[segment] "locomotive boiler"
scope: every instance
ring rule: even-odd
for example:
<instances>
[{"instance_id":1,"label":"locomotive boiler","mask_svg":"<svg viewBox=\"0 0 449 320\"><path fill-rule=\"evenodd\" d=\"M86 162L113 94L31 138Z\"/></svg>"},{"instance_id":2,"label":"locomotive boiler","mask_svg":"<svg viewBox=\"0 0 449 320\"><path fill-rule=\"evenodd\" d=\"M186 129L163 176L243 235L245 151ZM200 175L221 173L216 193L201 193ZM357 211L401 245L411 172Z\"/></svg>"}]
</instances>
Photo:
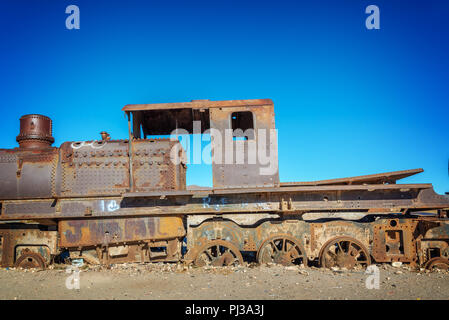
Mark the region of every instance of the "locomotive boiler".
<instances>
[{"instance_id":1,"label":"locomotive boiler","mask_svg":"<svg viewBox=\"0 0 449 320\"><path fill-rule=\"evenodd\" d=\"M431 184L400 184L396 181L423 171L416 169L337 179L306 182L279 182L274 107L270 99L221 101L195 100L190 102L128 105L123 108L128 120L129 139L113 140L103 131L101 140L65 142L53 148L52 125L50 118L40 115L25 115L20 120L19 147L12 149L0 149L0 257L2 266L33 267L46 268L62 251L93 264L106 264L128 262L182 261L199 265L232 265L254 260L260 263L300 264L305 265L316 264L326 267L359 268L370 264L398 261L428 268L449 266L449 225L448 221L449 197L435 193ZM186 186L186 154L177 137L178 133L210 133L213 188L194 188Z\"/></svg>"}]
</instances>

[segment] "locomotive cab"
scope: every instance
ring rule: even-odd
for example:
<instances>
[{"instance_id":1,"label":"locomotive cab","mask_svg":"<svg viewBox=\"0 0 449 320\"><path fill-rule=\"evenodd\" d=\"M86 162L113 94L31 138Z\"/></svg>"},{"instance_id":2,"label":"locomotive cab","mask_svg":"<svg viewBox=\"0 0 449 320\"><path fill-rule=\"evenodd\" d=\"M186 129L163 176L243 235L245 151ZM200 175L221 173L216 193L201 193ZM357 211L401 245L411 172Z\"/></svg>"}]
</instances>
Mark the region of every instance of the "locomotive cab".
<instances>
[{"instance_id":1,"label":"locomotive cab","mask_svg":"<svg viewBox=\"0 0 449 320\"><path fill-rule=\"evenodd\" d=\"M177 134L201 134L208 133L211 137L211 150L213 185L214 189L253 187L279 187L277 136L275 127L273 102L269 99L256 99L254 100L236 100L224 101L194 100L182 103L142 104L133 104L125 106L122 110L127 114L130 140L132 144L138 143L141 138L145 139L152 135L171 135L170 140L176 140Z\"/></svg>"}]
</instances>

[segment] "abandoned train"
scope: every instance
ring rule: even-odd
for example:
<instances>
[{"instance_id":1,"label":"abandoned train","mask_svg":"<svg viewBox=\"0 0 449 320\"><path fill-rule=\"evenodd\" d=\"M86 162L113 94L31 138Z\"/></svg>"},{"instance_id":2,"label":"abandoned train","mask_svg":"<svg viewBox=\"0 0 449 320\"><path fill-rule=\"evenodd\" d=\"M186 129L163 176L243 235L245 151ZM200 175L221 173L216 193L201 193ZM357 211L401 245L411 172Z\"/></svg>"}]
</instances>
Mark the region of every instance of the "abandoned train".
<instances>
[{"instance_id":1,"label":"abandoned train","mask_svg":"<svg viewBox=\"0 0 449 320\"><path fill-rule=\"evenodd\" d=\"M399 261L413 266L440 267L446 268L449 264L449 196L435 194L431 184L396 184L397 180L419 173L422 169L409 170L321 181L283 183L279 181L275 128L273 102L269 99L222 101L196 100L184 103L126 105L123 109L128 119L129 136L128 140L113 140L103 131L101 140L66 142L59 147L52 147L52 121L43 115L25 115L20 120L19 148L0 150L0 257L2 266L46 268L61 251L92 264L106 264L126 262L184 261L196 264L221 266L242 263L244 259L256 259L259 263L304 264L316 263L324 267L356 268L378 263ZM213 188L186 188L186 153L178 140L153 137L171 134L181 128L190 134L197 128L211 134Z\"/></svg>"}]
</instances>

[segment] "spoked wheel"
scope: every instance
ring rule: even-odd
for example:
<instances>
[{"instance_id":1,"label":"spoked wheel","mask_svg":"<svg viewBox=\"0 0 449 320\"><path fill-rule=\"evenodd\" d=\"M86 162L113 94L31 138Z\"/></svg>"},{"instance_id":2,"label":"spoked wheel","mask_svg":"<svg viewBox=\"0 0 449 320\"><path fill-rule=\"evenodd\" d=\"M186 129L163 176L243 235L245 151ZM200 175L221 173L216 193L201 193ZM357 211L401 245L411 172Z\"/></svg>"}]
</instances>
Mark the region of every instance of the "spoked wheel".
<instances>
[{"instance_id":1,"label":"spoked wheel","mask_svg":"<svg viewBox=\"0 0 449 320\"><path fill-rule=\"evenodd\" d=\"M449 268L449 261L447 258L441 257L436 257L431 259L425 264L426 269L430 270L437 269L444 270L448 270Z\"/></svg>"},{"instance_id":2,"label":"spoked wheel","mask_svg":"<svg viewBox=\"0 0 449 320\"><path fill-rule=\"evenodd\" d=\"M320 255L320 263L322 267L330 268L335 267L350 269L359 268L365 268L372 263L367 249L357 240L349 237L338 237L328 242L324 245Z\"/></svg>"},{"instance_id":3,"label":"spoked wheel","mask_svg":"<svg viewBox=\"0 0 449 320\"><path fill-rule=\"evenodd\" d=\"M276 235L278 236L273 236L264 241L259 250L257 254L257 259L259 263L274 263L283 265L287 266L292 265L298 265L302 264L307 267L307 257L305 251L298 240L293 237L286 235Z\"/></svg>"},{"instance_id":4,"label":"spoked wheel","mask_svg":"<svg viewBox=\"0 0 449 320\"><path fill-rule=\"evenodd\" d=\"M25 252L17 259L15 263L15 267L17 267L27 269L34 268L41 269L45 269L46 265L44 258L39 254L38 253L30 252Z\"/></svg>"},{"instance_id":5,"label":"spoked wheel","mask_svg":"<svg viewBox=\"0 0 449 320\"><path fill-rule=\"evenodd\" d=\"M194 263L197 266L225 266L238 265L243 263L243 258L238 248L230 242L222 240L214 240L206 243L199 251Z\"/></svg>"}]
</instances>

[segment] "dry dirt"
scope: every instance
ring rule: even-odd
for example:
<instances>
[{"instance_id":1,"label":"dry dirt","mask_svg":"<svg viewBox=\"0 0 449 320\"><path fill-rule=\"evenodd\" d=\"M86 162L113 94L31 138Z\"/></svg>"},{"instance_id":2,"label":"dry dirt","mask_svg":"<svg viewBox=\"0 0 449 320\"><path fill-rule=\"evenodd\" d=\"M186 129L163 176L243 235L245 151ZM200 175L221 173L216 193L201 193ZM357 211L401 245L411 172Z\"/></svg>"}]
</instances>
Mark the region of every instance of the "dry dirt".
<instances>
[{"instance_id":1,"label":"dry dirt","mask_svg":"<svg viewBox=\"0 0 449 320\"><path fill-rule=\"evenodd\" d=\"M368 276L363 270L358 271L330 270L314 268L286 267L275 265L210 268L200 268L188 267L181 264L130 264L116 265L109 269L97 266L91 267L83 266L80 275L80 289L66 289L66 278L71 275L67 273L64 265L57 265L51 270L40 271L36 270L19 270L12 268L0 268L0 299L18 300L23 299L193 299L222 299L243 300L247 299L258 300L271 299L393 299L449 299L449 271L410 271L407 266L395 267L388 265L379 266L380 274L379 289L367 289L365 283Z\"/></svg>"}]
</instances>

